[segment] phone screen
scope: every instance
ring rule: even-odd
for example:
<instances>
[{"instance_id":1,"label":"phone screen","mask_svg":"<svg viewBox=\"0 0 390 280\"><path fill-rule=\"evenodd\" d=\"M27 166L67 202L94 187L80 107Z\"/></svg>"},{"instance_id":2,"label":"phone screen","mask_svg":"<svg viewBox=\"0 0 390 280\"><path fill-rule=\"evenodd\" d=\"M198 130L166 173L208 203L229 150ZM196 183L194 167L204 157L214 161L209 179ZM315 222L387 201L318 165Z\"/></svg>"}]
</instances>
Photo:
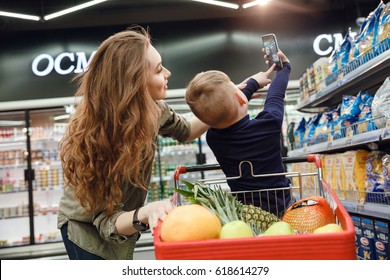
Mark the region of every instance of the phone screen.
<instances>
[{"instance_id":1,"label":"phone screen","mask_svg":"<svg viewBox=\"0 0 390 280\"><path fill-rule=\"evenodd\" d=\"M271 34L267 34L267 35L262 36L262 39L265 51L268 58L270 62L269 66L271 66L276 63L276 69L281 69L282 67L282 62L279 57L277 53L278 53L278 46L277 41L275 35Z\"/></svg>"}]
</instances>

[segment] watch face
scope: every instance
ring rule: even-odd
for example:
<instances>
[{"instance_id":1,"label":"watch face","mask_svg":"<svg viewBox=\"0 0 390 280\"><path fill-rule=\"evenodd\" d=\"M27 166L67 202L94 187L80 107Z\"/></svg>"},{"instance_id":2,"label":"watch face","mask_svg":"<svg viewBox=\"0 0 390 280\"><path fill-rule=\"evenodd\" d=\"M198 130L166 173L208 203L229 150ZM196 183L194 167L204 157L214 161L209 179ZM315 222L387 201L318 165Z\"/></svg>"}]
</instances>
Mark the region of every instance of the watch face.
<instances>
[{"instance_id":1,"label":"watch face","mask_svg":"<svg viewBox=\"0 0 390 280\"><path fill-rule=\"evenodd\" d=\"M148 225L145 224L139 221L133 221L133 227L138 231L144 231L148 229L149 228Z\"/></svg>"}]
</instances>

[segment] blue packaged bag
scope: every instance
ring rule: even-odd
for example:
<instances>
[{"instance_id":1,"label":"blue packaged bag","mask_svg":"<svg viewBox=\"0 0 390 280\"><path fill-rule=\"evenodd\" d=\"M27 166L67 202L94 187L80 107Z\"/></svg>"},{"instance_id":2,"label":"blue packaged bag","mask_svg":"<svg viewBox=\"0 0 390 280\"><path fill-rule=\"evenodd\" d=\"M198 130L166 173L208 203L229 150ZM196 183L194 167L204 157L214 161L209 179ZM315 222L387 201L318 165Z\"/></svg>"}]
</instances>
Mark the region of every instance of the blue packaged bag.
<instances>
[{"instance_id":1,"label":"blue packaged bag","mask_svg":"<svg viewBox=\"0 0 390 280\"><path fill-rule=\"evenodd\" d=\"M302 148L304 144L304 137L305 133L306 121L304 117L303 117L300 122L298 126L294 132L294 140L295 148Z\"/></svg>"}]
</instances>

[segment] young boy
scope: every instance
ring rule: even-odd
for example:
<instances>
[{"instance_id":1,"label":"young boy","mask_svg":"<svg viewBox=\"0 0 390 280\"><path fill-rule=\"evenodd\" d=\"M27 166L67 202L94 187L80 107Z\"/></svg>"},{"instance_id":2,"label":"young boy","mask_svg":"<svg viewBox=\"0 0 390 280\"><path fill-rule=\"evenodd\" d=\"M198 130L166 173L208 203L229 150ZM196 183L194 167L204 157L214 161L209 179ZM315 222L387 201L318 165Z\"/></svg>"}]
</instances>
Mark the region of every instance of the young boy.
<instances>
[{"instance_id":1,"label":"young boy","mask_svg":"<svg viewBox=\"0 0 390 280\"><path fill-rule=\"evenodd\" d=\"M231 82L228 76L222 72L213 70L197 74L189 84L187 88L185 99L195 116L210 126L206 135L207 142L220 165L222 170L227 177L239 176L240 172L239 167L241 162L248 161L252 163L254 175L285 172L281 154L281 130L284 114L284 99L291 70L289 59L279 50L279 55L283 63L283 68L277 71L275 76L269 87L263 110L254 119L250 119L248 113L248 102L256 91L270 83L268 77L274 69L275 65L271 66L268 71L257 73L247 80L245 88L241 90ZM288 179L284 175L275 176L255 177L251 176L251 166L244 162L241 167L242 175L239 179L228 180L228 184L232 192L248 191L252 193L237 197L245 204L253 204L280 216L290 202L290 190L262 192L260 200L258 193L252 191L273 188L286 188L290 185Z\"/></svg>"}]
</instances>

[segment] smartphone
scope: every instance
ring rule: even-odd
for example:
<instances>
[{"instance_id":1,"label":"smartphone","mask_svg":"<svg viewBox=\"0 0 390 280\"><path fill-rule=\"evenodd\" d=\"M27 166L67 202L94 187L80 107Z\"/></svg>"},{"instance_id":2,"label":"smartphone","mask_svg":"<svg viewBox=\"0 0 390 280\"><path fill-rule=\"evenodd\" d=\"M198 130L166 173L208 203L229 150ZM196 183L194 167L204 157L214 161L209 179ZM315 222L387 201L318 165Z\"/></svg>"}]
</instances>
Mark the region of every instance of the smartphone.
<instances>
[{"instance_id":1,"label":"smartphone","mask_svg":"<svg viewBox=\"0 0 390 280\"><path fill-rule=\"evenodd\" d=\"M279 51L277 40L275 35L271 33L261 36L262 39L265 51L268 59L270 63L269 66L272 66L273 64L277 64L276 65L275 69L277 70L282 68L283 64L278 55L278 49Z\"/></svg>"}]
</instances>

